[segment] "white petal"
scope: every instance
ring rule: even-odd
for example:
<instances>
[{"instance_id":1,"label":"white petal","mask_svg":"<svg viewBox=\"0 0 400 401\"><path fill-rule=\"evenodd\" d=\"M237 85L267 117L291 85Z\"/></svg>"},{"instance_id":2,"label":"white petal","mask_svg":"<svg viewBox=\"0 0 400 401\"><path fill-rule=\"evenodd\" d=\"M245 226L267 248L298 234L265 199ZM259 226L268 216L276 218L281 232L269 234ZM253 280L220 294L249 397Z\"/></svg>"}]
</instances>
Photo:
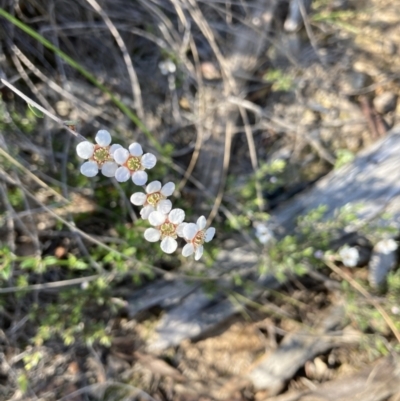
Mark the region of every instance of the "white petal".
<instances>
[{"instance_id":1,"label":"white petal","mask_svg":"<svg viewBox=\"0 0 400 401\"><path fill-rule=\"evenodd\" d=\"M170 237L167 237L162 240L160 245L162 250L166 253L169 254L173 253L177 248L178 244L176 240Z\"/></svg>"},{"instance_id":2,"label":"white petal","mask_svg":"<svg viewBox=\"0 0 400 401\"><path fill-rule=\"evenodd\" d=\"M215 234L215 228L213 227L211 227L206 230L205 238L205 242L207 243L210 242L213 238Z\"/></svg>"},{"instance_id":3,"label":"white petal","mask_svg":"<svg viewBox=\"0 0 400 401\"><path fill-rule=\"evenodd\" d=\"M168 214L171 211L172 207L172 203L170 200L166 199L158 202L157 207L157 211L158 211L164 214Z\"/></svg>"},{"instance_id":4,"label":"white petal","mask_svg":"<svg viewBox=\"0 0 400 401\"><path fill-rule=\"evenodd\" d=\"M130 172L128 168L124 166L121 166L116 170L115 175L116 180L120 182L126 182L130 177Z\"/></svg>"},{"instance_id":5,"label":"white petal","mask_svg":"<svg viewBox=\"0 0 400 401\"><path fill-rule=\"evenodd\" d=\"M175 189L175 184L172 182L168 182L163 186L161 190L161 194L167 197L172 195Z\"/></svg>"},{"instance_id":6,"label":"white petal","mask_svg":"<svg viewBox=\"0 0 400 401\"><path fill-rule=\"evenodd\" d=\"M155 211L150 214L148 219L150 224L154 226L159 226L164 223L167 217L168 216L157 211Z\"/></svg>"},{"instance_id":7,"label":"white petal","mask_svg":"<svg viewBox=\"0 0 400 401\"><path fill-rule=\"evenodd\" d=\"M126 149L122 147L117 149L116 149L113 154L114 159L117 163L122 165L123 164L126 162L129 156L129 151Z\"/></svg>"},{"instance_id":8,"label":"white petal","mask_svg":"<svg viewBox=\"0 0 400 401\"><path fill-rule=\"evenodd\" d=\"M147 228L144 233L144 237L147 241L152 242L157 242L160 238L161 235L159 230L152 228Z\"/></svg>"},{"instance_id":9,"label":"white petal","mask_svg":"<svg viewBox=\"0 0 400 401\"><path fill-rule=\"evenodd\" d=\"M110 146L109 152L112 156L116 150L120 148L122 148L122 146L118 144L114 144Z\"/></svg>"},{"instance_id":10,"label":"white petal","mask_svg":"<svg viewBox=\"0 0 400 401\"><path fill-rule=\"evenodd\" d=\"M88 161L88 162L83 163L80 169L81 173L87 177L93 177L97 175L98 173L98 167L97 163L92 161Z\"/></svg>"},{"instance_id":11,"label":"white petal","mask_svg":"<svg viewBox=\"0 0 400 401\"><path fill-rule=\"evenodd\" d=\"M171 211L168 216L170 222L171 222L176 225L182 223L185 218L185 213L182 209L176 208Z\"/></svg>"},{"instance_id":12,"label":"white petal","mask_svg":"<svg viewBox=\"0 0 400 401\"><path fill-rule=\"evenodd\" d=\"M203 230L205 228L206 224L206 220L204 216L200 216L197 221L197 225L199 230Z\"/></svg>"},{"instance_id":13,"label":"white petal","mask_svg":"<svg viewBox=\"0 0 400 401\"><path fill-rule=\"evenodd\" d=\"M179 224L176 230L177 235L180 237L184 237L183 230L187 223L183 223Z\"/></svg>"},{"instance_id":14,"label":"white petal","mask_svg":"<svg viewBox=\"0 0 400 401\"><path fill-rule=\"evenodd\" d=\"M161 187L161 182L159 181L154 181L150 183L149 183L146 188L146 193L150 194L156 192L160 191Z\"/></svg>"},{"instance_id":15,"label":"white petal","mask_svg":"<svg viewBox=\"0 0 400 401\"><path fill-rule=\"evenodd\" d=\"M149 217L151 213L155 211L154 207L150 205L146 205L140 212L140 216L141 214L142 219L147 220Z\"/></svg>"},{"instance_id":16,"label":"white petal","mask_svg":"<svg viewBox=\"0 0 400 401\"><path fill-rule=\"evenodd\" d=\"M99 130L96 135L95 140L100 146L108 146L111 142L111 136L109 132L105 130Z\"/></svg>"},{"instance_id":17,"label":"white petal","mask_svg":"<svg viewBox=\"0 0 400 401\"><path fill-rule=\"evenodd\" d=\"M193 254L194 252L194 248L193 244L189 243L185 245L182 250L182 255L185 257L187 257Z\"/></svg>"},{"instance_id":18,"label":"white petal","mask_svg":"<svg viewBox=\"0 0 400 401\"><path fill-rule=\"evenodd\" d=\"M86 159L90 159L88 158L92 157L94 150L94 144L91 143L87 141L83 141L78 144L76 148L77 155L81 158Z\"/></svg>"},{"instance_id":19,"label":"white petal","mask_svg":"<svg viewBox=\"0 0 400 401\"><path fill-rule=\"evenodd\" d=\"M143 155L141 160L142 166L146 168L147 169L151 169L155 166L157 161L156 156L150 153L147 153Z\"/></svg>"},{"instance_id":20,"label":"white petal","mask_svg":"<svg viewBox=\"0 0 400 401\"><path fill-rule=\"evenodd\" d=\"M195 259L196 261L200 259L203 254L203 249L204 249L202 245L198 247L195 252Z\"/></svg>"},{"instance_id":21,"label":"white petal","mask_svg":"<svg viewBox=\"0 0 400 401\"><path fill-rule=\"evenodd\" d=\"M141 145L138 143L132 143L129 147L129 151L131 155L136 156L140 156L144 153L143 152Z\"/></svg>"},{"instance_id":22,"label":"white petal","mask_svg":"<svg viewBox=\"0 0 400 401\"><path fill-rule=\"evenodd\" d=\"M147 173L143 171L135 171L137 172L133 173L132 178L133 183L140 186L146 184L148 177Z\"/></svg>"},{"instance_id":23,"label":"white petal","mask_svg":"<svg viewBox=\"0 0 400 401\"><path fill-rule=\"evenodd\" d=\"M104 163L101 169L103 175L107 177L114 177L115 175L116 170L118 169L118 165L114 162L110 161Z\"/></svg>"},{"instance_id":24,"label":"white petal","mask_svg":"<svg viewBox=\"0 0 400 401\"><path fill-rule=\"evenodd\" d=\"M146 200L146 194L139 192L132 194L130 198L131 203L137 206L140 206L144 204Z\"/></svg>"},{"instance_id":25,"label":"white petal","mask_svg":"<svg viewBox=\"0 0 400 401\"><path fill-rule=\"evenodd\" d=\"M197 224L191 223L187 223L183 230L184 238L190 241L191 240L193 239L196 234L197 234L198 230Z\"/></svg>"}]
</instances>

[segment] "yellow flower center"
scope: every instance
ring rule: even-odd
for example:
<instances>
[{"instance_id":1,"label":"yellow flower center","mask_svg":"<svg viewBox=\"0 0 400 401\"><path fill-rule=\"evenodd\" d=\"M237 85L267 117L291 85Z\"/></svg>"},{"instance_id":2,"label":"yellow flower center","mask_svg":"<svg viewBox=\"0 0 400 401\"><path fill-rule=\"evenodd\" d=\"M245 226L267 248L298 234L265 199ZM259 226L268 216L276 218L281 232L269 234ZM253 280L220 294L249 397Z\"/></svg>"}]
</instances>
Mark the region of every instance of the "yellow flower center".
<instances>
[{"instance_id":1,"label":"yellow flower center","mask_svg":"<svg viewBox=\"0 0 400 401\"><path fill-rule=\"evenodd\" d=\"M127 168L131 171L137 171L141 169L141 160L139 157L133 156L129 156L129 157L125 164Z\"/></svg>"},{"instance_id":2,"label":"yellow flower center","mask_svg":"<svg viewBox=\"0 0 400 401\"><path fill-rule=\"evenodd\" d=\"M160 192L156 192L147 196L147 202L149 205L156 206L158 203L163 197Z\"/></svg>"},{"instance_id":3,"label":"yellow flower center","mask_svg":"<svg viewBox=\"0 0 400 401\"><path fill-rule=\"evenodd\" d=\"M102 147L98 145L96 145L93 154L92 159L100 166L102 166L105 162L113 160L109 152L109 147Z\"/></svg>"},{"instance_id":4,"label":"yellow flower center","mask_svg":"<svg viewBox=\"0 0 400 401\"><path fill-rule=\"evenodd\" d=\"M172 223L168 221L164 222L159 228L159 229L161 233L161 237L164 238L168 236L168 237L177 238L176 231L176 226Z\"/></svg>"},{"instance_id":5,"label":"yellow flower center","mask_svg":"<svg viewBox=\"0 0 400 401\"><path fill-rule=\"evenodd\" d=\"M195 247L197 247L203 245L205 240L205 230L201 230L200 232L199 230L193 239L192 242Z\"/></svg>"}]
</instances>

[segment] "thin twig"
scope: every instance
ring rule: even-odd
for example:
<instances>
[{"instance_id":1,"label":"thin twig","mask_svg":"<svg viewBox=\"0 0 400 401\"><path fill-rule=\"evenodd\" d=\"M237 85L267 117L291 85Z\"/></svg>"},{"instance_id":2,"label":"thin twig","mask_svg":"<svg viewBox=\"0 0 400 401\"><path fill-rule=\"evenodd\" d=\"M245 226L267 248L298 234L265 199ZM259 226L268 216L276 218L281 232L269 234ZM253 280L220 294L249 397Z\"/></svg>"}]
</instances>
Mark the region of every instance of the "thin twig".
<instances>
[{"instance_id":1,"label":"thin twig","mask_svg":"<svg viewBox=\"0 0 400 401\"><path fill-rule=\"evenodd\" d=\"M133 65L132 60L130 56L126 46L119 32L107 14L95 0L86 0L102 17L110 32L113 36L122 53L131 83L132 91L134 98L135 108L139 118L143 120L144 118L144 112L141 91L139 81Z\"/></svg>"},{"instance_id":2,"label":"thin twig","mask_svg":"<svg viewBox=\"0 0 400 401\"><path fill-rule=\"evenodd\" d=\"M258 163L257 154L254 141L253 134L251 130L248 117L247 112L243 107L239 106L240 113L243 120L246 137L248 143L250 158L252 166L254 173L255 181L255 185L257 200L257 205L260 212L264 211L265 205L262 192L262 187L257 173L259 168Z\"/></svg>"},{"instance_id":3,"label":"thin twig","mask_svg":"<svg viewBox=\"0 0 400 401\"><path fill-rule=\"evenodd\" d=\"M70 133L76 137L82 140L86 140L86 138L70 128L69 127L65 122L48 111L40 105L31 99L20 91L14 86L10 83L4 79L0 79L1 82L11 90L19 96L29 104L40 111L47 116L64 127Z\"/></svg>"}]
</instances>

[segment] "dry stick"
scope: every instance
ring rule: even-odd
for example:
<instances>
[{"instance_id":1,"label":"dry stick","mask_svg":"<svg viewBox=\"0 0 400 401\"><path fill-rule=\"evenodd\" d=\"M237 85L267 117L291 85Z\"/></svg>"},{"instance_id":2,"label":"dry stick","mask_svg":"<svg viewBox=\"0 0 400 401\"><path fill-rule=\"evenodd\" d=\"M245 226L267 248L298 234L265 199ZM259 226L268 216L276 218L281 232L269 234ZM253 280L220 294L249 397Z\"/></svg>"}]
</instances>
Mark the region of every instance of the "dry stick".
<instances>
[{"instance_id":1,"label":"dry stick","mask_svg":"<svg viewBox=\"0 0 400 401\"><path fill-rule=\"evenodd\" d=\"M177 190L180 191L186 184L194 169L198 159L203 141L204 135L204 129L202 121L196 124L197 130L197 134L195 146L190 162L181 181L177 187ZM204 84L202 79L200 65L200 61L195 42L191 37L190 45L195 63L196 67L196 72L198 87L199 107L198 105L199 120L201 120L204 115L206 107L205 105L204 90Z\"/></svg>"},{"instance_id":2,"label":"dry stick","mask_svg":"<svg viewBox=\"0 0 400 401\"><path fill-rule=\"evenodd\" d=\"M265 203L263 198L262 189L258 175L257 177L258 165L257 154L254 142L253 134L251 130L247 114L247 112L244 108L239 106L239 110L243 120L244 124L245 131L249 149L250 157L255 178L255 185L257 200L257 205L260 211L260 212L264 211Z\"/></svg>"},{"instance_id":3,"label":"dry stick","mask_svg":"<svg viewBox=\"0 0 400 401\"><path fill-rule=\"evenodd\" d=\"M24 100L30 105L34 107L53 120L61 125L77 138L82 140L86 140L86 138L70 128L69 127L65 122L48 111L40 105L31 99L20 91L14 86L10 83L4 79L0 79L1 82Z\"/></svg>"},{"instance_id":4,"label":"dry stick","mask_svg":"<svg viewBox=\"0 0 400 401\"><path fill-rule=\"evenodd\" d=\"M209 225L215 217L221 205L222 200L224 192L225 185L229 167L231 150L232 140L233 122L228 120L226 125L225 140L224 156L223 165L223 169L219 189L213 207L207 221Z\"/></svg>"},{"instance_id":5,"label":"dry stick","mask_svg":"<svg viewBox=\"0 0 400 401\"><path fill-rule=\"evenodd\" d=\"M135 108L139 118L142 120L144 119L144 112L141 91L139 81L133 65L131 57L130 57L126 46L119 32L107 14L95 0L86 0L101 16L114 38L122 53L130 79L132 87L132 91L134 99Z\"/></svg>"},{"instance_id":6,"label":"dry stick","mask_svg":"<svg viewBox=\"0 0 400 401\"><path fill-rule=\"evenodd\" d=\"M393 321L387 313L368 291L366 290L356 281L348 274L346 273L329 260L325 259L324 262L330 269L338 275L345 280L355 289L366 298L369 303L376 308L383 318L393 333L399 343L400 343L400 333L396 327Z\"/></svg>"},{"instance_id":7,"label":"dry stick","mask_svg":"<svg viewBox=\"0 0 400 401\"><path fill-rule=\"evenodd\" d=\"M98 274L79 278L57 281L48 283L40 284L29 285L24 287L14 287L0 288L0 294L12 293L16 292L42 290L59 288L76 285L84 283L93 281L101 277L112 277L111 273L107 275L103 274Z\"/></svg>"},{"instance_id":8,"label":"dry stick","mask_svg":"<svg viewBox=\"0 0 400 401\"><path fill-rule=\"evenodd\" d=\"M318 47L317 42L314 35L307 15L307 11L304 5L303 0L291 0L293 1L297 1L299 6L300 12L302 16L305 28L312 47L322 65L325 67L326 63L320 55Z\"/></svg>"}]
</instances>

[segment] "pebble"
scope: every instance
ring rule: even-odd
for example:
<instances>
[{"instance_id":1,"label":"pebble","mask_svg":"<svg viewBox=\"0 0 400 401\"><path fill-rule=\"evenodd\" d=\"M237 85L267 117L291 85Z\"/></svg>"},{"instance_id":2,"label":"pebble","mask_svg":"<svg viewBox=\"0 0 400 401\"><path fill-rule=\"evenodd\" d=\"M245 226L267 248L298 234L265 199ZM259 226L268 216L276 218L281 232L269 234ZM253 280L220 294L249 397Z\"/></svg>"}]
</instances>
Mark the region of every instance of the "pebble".
<instances>
[{"instance_id":1,"label":"pebble","mask_svg":"<svg viewBox=\"0 0 400 401\"><path fill-rule=\"evenodd\" d=\"M376 96L373 101L374 106L377 112L381 114L385 114L387 113L395 110L397 105L397 97L394 93L390 92L385 92L380 95Z\"/></svg>"}]
</instances>

